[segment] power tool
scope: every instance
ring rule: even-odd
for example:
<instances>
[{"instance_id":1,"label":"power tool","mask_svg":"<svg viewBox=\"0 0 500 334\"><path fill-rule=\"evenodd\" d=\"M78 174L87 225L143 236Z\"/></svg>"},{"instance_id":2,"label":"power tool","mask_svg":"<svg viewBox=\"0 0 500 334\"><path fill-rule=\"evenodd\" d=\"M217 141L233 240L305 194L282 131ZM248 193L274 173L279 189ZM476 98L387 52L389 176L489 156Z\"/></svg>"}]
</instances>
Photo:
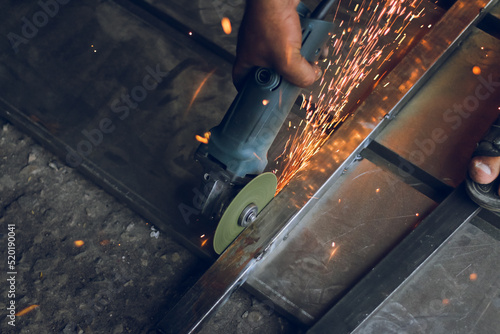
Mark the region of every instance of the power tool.
<instances>
[{"instance_id":1,"label":"power tool","mask_svg":"<svg viewBox=\"0 0 500 334\"><path fill-rule=\"evenodd\" d=\"M277 177L272 173L263 173L267 163L267 153L302 89L285 80L272 69L260 67L251 71L225 115L220 124L211 129L208 143L200 145L195 154L196 159L202 164L204 171L203 180L204 198L201 213L211 219L220 220L214 235L214 249L217 254L222 253L227 247L248 225L254 221L259 213L274 197L277 186ZM297 8L302 28L302 39L301 54L310 62L317 61L334 30L334 23L323 20L337 0L323 0L312 13L302 2Z\"/></svg>"}]
</instances>

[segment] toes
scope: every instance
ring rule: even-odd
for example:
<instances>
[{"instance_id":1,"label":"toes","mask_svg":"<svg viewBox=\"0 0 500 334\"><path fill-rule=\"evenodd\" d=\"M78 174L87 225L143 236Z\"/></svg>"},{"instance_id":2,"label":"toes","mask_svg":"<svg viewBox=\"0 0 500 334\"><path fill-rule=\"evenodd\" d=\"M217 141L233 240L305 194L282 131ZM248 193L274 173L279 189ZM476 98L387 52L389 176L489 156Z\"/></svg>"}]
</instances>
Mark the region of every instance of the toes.
<instances>
[{"instance_id":1,"label":"toes","mask_svg":"<svg viewBox=\"0 0 500 334\"><path fill-rule=\"evenodd\" d=\"M488 184L492 182L499 176L500 170L500 157L474 157L471 161L469 168L469 174L472 179L476 182L482 184Z\"/></svg>"}]
</instances>

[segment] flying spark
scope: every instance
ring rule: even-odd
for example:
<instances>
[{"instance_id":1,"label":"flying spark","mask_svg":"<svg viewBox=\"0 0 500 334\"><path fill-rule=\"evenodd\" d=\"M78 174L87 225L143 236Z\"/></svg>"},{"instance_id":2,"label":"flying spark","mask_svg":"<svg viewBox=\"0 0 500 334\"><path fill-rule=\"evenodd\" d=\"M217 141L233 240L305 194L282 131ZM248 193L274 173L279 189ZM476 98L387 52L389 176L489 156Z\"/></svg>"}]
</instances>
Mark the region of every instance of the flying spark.
<instances>
[{"instance_id":1,"label":"flying spark","mask_svg":"<svg viewBox=\"0 0 500 334\"><path fill-rule=\"evenodd\" d=\"M295 127L296 131L289 138L282 153L277 159L278 194L296 174L307 167L312 156L317 153L338 126L342 124L352 112L353 102L357 105L360 101L352 96L367 78L371 78L375 82L372 87L376 86L385 75L387 71L374 75L373 70L390 61L406 36L404 32L410 21L423 16L424 8L420 8L422 0L403 1L399 0L392 0L377 2L365 0L354 5L352 1L342 0L338 5L334 20L340 21L337 25L338 29L337 33L332 35L330 43L330 53L320 83L321 87L319 95L306 97L301 107L306 110L306 122ZM351 15L348 21L337 18L340 8L347 9ZM333 77L328 83L326 78L328 72Z\"/></svg>"},{"instance_id":2,"label":"flying spark","mask_svg":"<svg viewBox=\"0 0 500 334\"><path fill-rule=\"evenodd\" d=\"M231 34L232 30L231 22L229 18L225 17L223 19L222 17L221 23L224 33L228 35Z\"/></svg>"}]
</instances>

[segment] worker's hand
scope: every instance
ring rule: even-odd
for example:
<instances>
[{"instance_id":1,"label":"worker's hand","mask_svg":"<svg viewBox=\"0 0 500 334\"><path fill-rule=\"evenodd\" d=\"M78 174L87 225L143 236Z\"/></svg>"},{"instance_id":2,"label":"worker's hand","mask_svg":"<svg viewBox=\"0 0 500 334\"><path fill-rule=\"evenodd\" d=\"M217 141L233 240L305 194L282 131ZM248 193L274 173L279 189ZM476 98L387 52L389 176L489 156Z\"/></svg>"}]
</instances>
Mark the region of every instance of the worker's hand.
<instances>
[{"instance_id":1,"label":"worker's hand","mask_svg":"<svg viewBox=\"0 0 500 334\"><path fill-rule=\"evenodd\" d=\"M296 9L300 0L247 0L245 14L239 31L236 61L233 68L233 80L236 87L240 88L242 81L253 67L265 67L273 69L291 83L302 88L308 86L321 77L321 70L315 65L311 64L300 54L302 39L300 20Z\"/></svg>"}]
</instances>

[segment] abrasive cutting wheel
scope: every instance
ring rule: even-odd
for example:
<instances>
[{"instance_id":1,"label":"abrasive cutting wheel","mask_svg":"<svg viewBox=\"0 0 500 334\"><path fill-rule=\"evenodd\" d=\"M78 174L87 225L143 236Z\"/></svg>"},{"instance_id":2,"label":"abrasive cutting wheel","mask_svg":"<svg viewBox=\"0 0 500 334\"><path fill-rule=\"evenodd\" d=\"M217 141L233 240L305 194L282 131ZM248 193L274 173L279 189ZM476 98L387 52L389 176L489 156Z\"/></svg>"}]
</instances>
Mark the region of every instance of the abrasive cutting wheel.
<instances>
[{"instance_id":1,"label":"abrasive cutting wheel","mask_svg":"<svg viewBox=\"0 0 500 334\"><path fill-rule=\"evenodd\" d=\"M250 223L254 221L256 217L260 212L271 200L274 196L277 188L277 177L272 173L263 173L252 180L241 190L227 208L224 213L219 223L215 232L213 244L216 253L221 254L229 245Z\"/></svg>"}]
</instances>

